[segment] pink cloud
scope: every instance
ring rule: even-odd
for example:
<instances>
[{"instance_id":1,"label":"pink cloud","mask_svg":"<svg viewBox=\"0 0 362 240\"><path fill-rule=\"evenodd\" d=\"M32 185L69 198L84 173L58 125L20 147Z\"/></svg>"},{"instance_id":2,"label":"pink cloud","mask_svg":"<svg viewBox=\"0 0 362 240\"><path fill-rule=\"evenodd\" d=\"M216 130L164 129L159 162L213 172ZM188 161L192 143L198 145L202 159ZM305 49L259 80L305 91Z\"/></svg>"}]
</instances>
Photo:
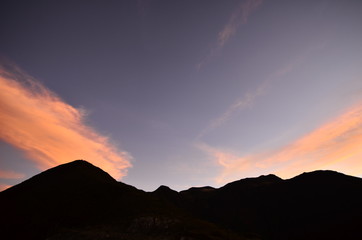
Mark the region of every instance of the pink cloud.
<instances>
[{"instance_id":1,"label":"pink cloud","mask_svg":"<svg viewBox=\"0 0 362 240\"><path fill-rule=\"evenodd\" d=\"M84 159L89 161L100 167L118 179L126 175L128 167L131 167L130 158L131 158L127 152L117 150L115 146L111 144L109 138L100 134L94 129L84 123L85 116L83 111L68 104L61 99L54 93L35 80L21 72L10 72L0 68L0 139L23 151L29 159L33 160L40 169L44 169L77 159Z\"/></svg>"},{"instance_id":2,"label":"pink cloud","mask_svg":"<svg viewBox=\"0 0 362 240\"><path fill-rule=\"evenodd\" d=\"M0 192L5 190L13 186L6 184L1 184L0 182Z\"/></svg>"},{"instance_id":3,"label":"pink cloud","mask_svg":"<svg viewBox=\"0 0 362 240\"><path fill-rule=\"evenodd\" d=\"M12 171L8 171L0 170L0 178L5 179L20 179L25 177L25 174L19 173Z\"/></svg>"},{"instance_id":4,"label":"pink cloud","mask_svg":"<svg viewBox=\"0 0 362 240\"><path fill-rule=\"evenodd\" d=\"M266 150L262 152L255 153L251 153L241 156L226 150L213 148L205 144L198 147L209 154L222 169L221 174L216 178L216 182L220 184L247 176L274 173L281 177L288 178L292 177L305 171L311 171L319 169L329 169L338 171L357 176L362 175L362 104L360 104L342 113L343 114L285 146L274 150Z\"/></svg>"}]
</instances>

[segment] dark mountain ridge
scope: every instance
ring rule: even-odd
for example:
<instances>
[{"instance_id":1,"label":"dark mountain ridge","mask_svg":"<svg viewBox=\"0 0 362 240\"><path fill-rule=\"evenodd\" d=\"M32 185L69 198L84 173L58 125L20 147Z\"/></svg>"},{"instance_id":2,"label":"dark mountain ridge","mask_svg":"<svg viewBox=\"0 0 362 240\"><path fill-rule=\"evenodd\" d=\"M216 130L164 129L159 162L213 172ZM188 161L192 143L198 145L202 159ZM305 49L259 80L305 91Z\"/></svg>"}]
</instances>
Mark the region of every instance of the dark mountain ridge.
<instances>
[{"instance_id":1,"label":"dark mountain ridge","mask_svg":"<svg viewBox=\"0 0 362 240\"><path fill-rule=\"evenodd\" d=\"M284 180L274 175L243 179L227 184L221 188L203 187L192 188L179 192L173 190L166 186L161 186L153 192L145 192L134 187L117 181L104 171L83 160L78 160L48 170L0 193L0 203L2 207L0 218L0 238L5 239L180 239L348 239L362 238L362 206L362 179L331 171L317 171L302 174L291 179Z\"/></svg>"}]
</instances>

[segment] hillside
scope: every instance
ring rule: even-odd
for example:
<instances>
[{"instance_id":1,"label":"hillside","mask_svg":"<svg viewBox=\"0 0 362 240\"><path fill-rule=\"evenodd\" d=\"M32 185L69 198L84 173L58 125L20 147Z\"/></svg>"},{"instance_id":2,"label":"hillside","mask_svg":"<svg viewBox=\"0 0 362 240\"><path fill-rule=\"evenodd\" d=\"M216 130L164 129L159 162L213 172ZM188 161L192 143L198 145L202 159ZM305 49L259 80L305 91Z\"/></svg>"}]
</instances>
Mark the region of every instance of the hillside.
<instances>
[{"instance_id":1,"label":"hillside","mask_svg":"<svg viewBox=\"0 0 362 240\"><path fill-rule=\"evenodd\" d=\"M0 203L2 207L0 218L0 239L48 239L52 240L69 239L187 239L338 239L360 238L362 234L360 227L362 223L362 179L331 171L318 171L302 174L291 179L284 180L274 175L263 176L235 181L217 189L211 187L193 188L179 192L173 190L163 185L153 192L145 192L134 187L117 181L101 169L85 161L78 160L73 162L52 168L0 193Z\"/></svg>"}]
</instances>

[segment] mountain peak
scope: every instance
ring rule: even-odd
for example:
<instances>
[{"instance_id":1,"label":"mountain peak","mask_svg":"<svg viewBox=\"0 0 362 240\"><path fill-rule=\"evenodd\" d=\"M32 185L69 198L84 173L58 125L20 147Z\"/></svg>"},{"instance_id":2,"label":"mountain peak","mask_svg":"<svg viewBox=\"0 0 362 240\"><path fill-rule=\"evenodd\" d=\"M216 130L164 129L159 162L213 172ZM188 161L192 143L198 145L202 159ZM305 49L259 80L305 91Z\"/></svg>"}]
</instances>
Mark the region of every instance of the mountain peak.
<instances>
[{"instance_id":1,"label":"mountain peak","mask_svg":"<svg viewBox=\"0 0 362 240\"><path fill-rule=\"evenodd\" d=\"M216 189L210 186L204 186L202 187L192 187L187 190L184 191L193 192L211 192L215 190Z\"/></svg>"},{"instance_id":2,"label":"mountain peak","mask_svg":"<svg viewBox=\"0 0 362 240\"><path fill-rule=\"evenodd\" d=\"M261 181L261 179L266 180L278 181L282 180L281 178L273 174L270 174L266 175L262 175L256 178L256 179L260 179Z\"/></svg>"},{"instance_id":3,"label":"mountain peak","mask_svg":"<svg viewBox=\"0 0 362 240\"><path fill-rule=\"evenodd\" d=\"M167 186L163 185L159 186L154 192L176 192L176 191Z\"/></svg>"},{"instance_id":4,"label":"mountain peak","mask_svg":"<svg viewBox=\"0 0 362 240\"><path fill-rule=\"evenodd\" d=\"M263 186L273 184L282 182L284 180L273 174L269 174L267 175L262 175L258 177L254 177L242 179L229 183L222 187L224 189L233 188L235 187L240 188L247 188Z\"/></svg>"},{"instance_id":5,"label":"mountain peak","mask_svg":"<svg viewBox=\"0 0 362 240\"><path fill-rule=\"evenodd\" d=\"M174 200L178 198L178 192L172 189L167 186L163 185L162 185L156 189L153 193L154 194L161 197L161 198L165 198L171 200L171 199Z\"/></svg>"},{"instance_id":6,"label":"mountain peak","mask_svg":"<svg viewBox=\"0 0 362 240\"><path fill-rule=\"evenodd\" d=\"M295 177L290 179L293 182L299 182L308 183L313 185L318 184L325 184L333 186L334 184L349 183L353 183L360 180L359 178L347 175L344 174L336 171L330 170L317 170L315 171L309 172L305 172Z\"/></svg>"},{"instance_id":7,"label":"mountain peak","mask_svg":"<svg viewBox=\"0 0 362 240\"><path fill-rule=\"evenodd\" d=\"M69 162L50 169L38 175L38 176L43 175L51 175L55 178L59 177L66 181L69 180L75 180L82 181L86 180L88 181L111 182L115 182L115 180L107 173L100 168L95 166L92 164L84 160L74 160L76 161Z\"/></svg>"},{"instance_id":8,"label":"mountain peak","mask_svg":"<svg viewBox=\"0 0 362 240\"><path fill-rule=\"evenodd\" d=\"M26 192L41 191L55 191L55 189L74 188L79 188L79 189L90 186L99 186L105 184L111 184L118 183L110 175L101 169L84 160L76 160L71 162L63 164L47 170L5 191L13 191L17 189L21 189Z\"/></svg>"},{"instance_id":9,"label":"mountain peak","mask_svg":"<svg viewBox=\"0 0 362 240\"><path fill-rule=\"evenodd\" d=\"M77 165L87 167L85 166L90 167L94 167L94 165L87 161L82 159L77 159L79 160L75 160L61 165Z\"/></svg>"},{"instance_id":10,"label":"mountain peak","mask_svg":"<svg viewBox=\"0 0 362 240\"><path fill-rule=\"evenodd\" d=\"M177 192L163 185L153 192L145 192L123 183L119 183L101 169L84 160L77 160L47 170L20 184L0 193L0 205L5 207L0 215L0 236L4 239L121 239L147 239L150 235L156 239L225 239L238 240L245 239L244 234L255 239L335 239L352 239L359 235L362 216L361 201L362 179L345 175L334 171L316 171L302 174L291 179L284 180L272 174L238 180L218 189L211 187L194 187L184 191ZM279 229L283 229L282 235Z\"/></svg>"}]
</instances>

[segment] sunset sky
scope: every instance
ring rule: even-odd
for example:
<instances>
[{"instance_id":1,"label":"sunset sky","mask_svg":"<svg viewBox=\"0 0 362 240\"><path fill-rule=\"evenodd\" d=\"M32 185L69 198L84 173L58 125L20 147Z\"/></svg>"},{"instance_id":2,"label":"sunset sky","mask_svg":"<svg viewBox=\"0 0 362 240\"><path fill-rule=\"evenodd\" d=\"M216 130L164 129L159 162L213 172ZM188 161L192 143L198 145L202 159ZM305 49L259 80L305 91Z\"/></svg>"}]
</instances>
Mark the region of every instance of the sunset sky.
<instances>
[{"instance_id":1,"label":"sunset sky","mask_svg":"<svg viewBox=\"0 0 362 240\"><path fill-rule=\"evenodd\" d=\"M178 190L207 185L219 187L230 181L272 173L284 178L290 178L304 172L320 169L331 169L351 175L362 177L362 1L358 0L142 0L54 0L32 1L4 0L0 8L0 190L16 184L48 168L78 159L84 159L102 168L118 180L147 191L152 191L162 184Z\"/></svg>"}]
</instances>

